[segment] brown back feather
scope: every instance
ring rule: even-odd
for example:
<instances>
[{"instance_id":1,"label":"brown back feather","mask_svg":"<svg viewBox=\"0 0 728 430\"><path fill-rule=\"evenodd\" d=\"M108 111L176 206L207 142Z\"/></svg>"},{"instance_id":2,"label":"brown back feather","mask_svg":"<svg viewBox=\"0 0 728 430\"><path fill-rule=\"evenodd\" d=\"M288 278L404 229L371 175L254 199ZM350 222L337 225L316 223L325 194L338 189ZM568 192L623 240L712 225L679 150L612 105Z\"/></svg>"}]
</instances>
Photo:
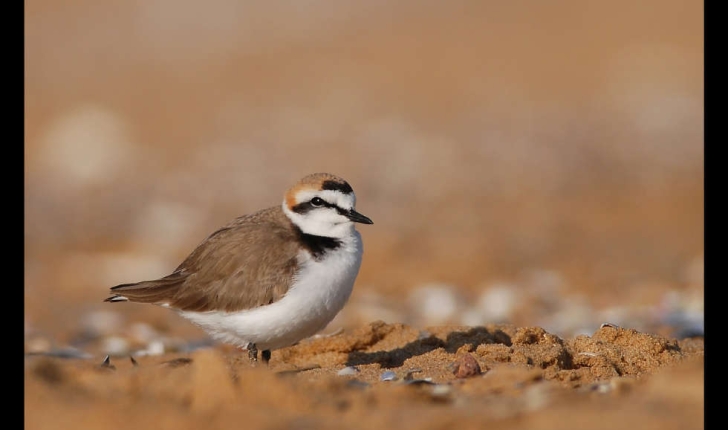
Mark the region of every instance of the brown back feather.
<instances>
[{"instance_id":1,"label":"brown back feather","mask_svg":"<svg viewBox=\"0 0 728 430\"><path fill-rule=\"evenodd\" d=\"M172 274L160 279L116 286L111 289L112 296L122 296L133 302L167 304L172 308L188 311L208 311L217 310L232 311L248 309L272 303L283 297L290 287L298 267L297 258L299 246L294 228L279 206L237 218L205 239L177 268Z\"/></svg>"}]
</instances>

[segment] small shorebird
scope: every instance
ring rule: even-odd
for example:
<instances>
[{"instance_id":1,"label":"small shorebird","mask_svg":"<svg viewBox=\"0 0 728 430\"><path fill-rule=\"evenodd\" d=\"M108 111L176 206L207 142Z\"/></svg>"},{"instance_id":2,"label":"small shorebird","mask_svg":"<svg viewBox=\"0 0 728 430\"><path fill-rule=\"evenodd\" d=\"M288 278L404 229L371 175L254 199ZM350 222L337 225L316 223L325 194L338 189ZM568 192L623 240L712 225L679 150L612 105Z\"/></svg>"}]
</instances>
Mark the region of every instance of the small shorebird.
<instances>
[{"instance_id":1,"label":"small shorebird","mask_svg":"<svg viewBox=\"0 0 728 430\"><path fill-rule=\"evenodd\" d=\"M363 249L361 237L354 223L373 224L371 220L355 210L355 195L350 185L343 179L327 173L318 173L305 176L286 192L282 204L239 217L210 235L169 275L159 279L119 285L111 288L107 302L127 301L154 304L172 309L204 330L214 339L246 349L254 362L260 349L263 361L267 363L273 350L291 345L320 331L331 321L347 302L360 267Z\"/></svg>"}]
</instances>

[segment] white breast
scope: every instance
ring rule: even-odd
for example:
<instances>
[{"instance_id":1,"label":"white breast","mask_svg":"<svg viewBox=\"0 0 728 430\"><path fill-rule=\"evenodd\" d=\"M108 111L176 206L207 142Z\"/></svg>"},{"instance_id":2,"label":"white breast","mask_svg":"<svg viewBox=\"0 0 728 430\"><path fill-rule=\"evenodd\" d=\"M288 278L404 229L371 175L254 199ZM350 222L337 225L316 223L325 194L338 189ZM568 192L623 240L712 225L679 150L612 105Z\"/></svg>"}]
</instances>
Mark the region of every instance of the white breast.
<instances>
[{"instance_id":1,"label":"white breast","mask_svg":"<svg viewBox=\"0 0 728 430\"><path fill-rule=\"evenodd\" d=\"M341 240L344 244L335 250L327 252L321 261L314 260L307 251L301 251L299 255L300 269L293 285L282 299L272 304L245 311L231 312L214 311L208 312L178 312L184 317L205 330L214 338L220 341L246 347L250 342L255 343L259 350L276 349L291 345L318 332L326 326L344 306L350 295L360 267L363 249L360 234L354 230L352 235Z\"/></svg>"}]
</instances>

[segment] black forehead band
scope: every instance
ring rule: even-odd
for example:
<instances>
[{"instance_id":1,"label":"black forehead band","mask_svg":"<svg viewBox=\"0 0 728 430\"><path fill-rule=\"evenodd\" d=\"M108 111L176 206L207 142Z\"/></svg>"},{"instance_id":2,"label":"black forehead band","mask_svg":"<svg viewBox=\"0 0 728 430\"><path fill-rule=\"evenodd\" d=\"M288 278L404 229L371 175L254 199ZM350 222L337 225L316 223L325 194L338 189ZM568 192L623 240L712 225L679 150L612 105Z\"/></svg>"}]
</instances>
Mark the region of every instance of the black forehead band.
<instances>
[{"instance_id":1,"label":"black forehead band","mask_svg":"<svg viewBox=\"0 0 728 430\"><path fill-rule=\"evenodd\" d=\"M350 185L346 182L341 182L332 180L328 180L323 182L322 186L322 190L328 190L339 191L345 194L348 194L354 192Z\"/></svg>"}]
</instances>

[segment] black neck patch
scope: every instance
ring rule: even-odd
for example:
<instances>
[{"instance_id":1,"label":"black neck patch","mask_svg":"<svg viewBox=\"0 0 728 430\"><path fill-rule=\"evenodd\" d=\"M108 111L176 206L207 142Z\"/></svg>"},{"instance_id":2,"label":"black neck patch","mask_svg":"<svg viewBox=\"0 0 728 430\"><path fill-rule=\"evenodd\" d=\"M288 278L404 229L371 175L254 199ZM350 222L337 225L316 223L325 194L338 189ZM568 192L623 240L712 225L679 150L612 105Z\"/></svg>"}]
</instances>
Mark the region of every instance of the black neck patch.
<instances>
[{"instance_id":1,"label":"black neck patch","mask_svg":"<svg viewBox=\"0 0 728 430\"><path fill-rule=\"evenodd\" d=\"M342 245L342 243L339 239L309 234L303 232L299 227L295 226L298 238L303 247L308 250L317 261L321 260L327 251L336 249Z\"/></svg>"},{"instance_id":2,"label":"black neck patch","mask_svg":"<svg viewBox=\"0 0 728 430\"><path fill-rule=\"evenodd\" d=\"M332 180L327 180L322 183L322 190L330 190L339 191L345 194L353 193L353 190L349 184L345 181L341 182Z\"/></svg>"}]
</instances>

